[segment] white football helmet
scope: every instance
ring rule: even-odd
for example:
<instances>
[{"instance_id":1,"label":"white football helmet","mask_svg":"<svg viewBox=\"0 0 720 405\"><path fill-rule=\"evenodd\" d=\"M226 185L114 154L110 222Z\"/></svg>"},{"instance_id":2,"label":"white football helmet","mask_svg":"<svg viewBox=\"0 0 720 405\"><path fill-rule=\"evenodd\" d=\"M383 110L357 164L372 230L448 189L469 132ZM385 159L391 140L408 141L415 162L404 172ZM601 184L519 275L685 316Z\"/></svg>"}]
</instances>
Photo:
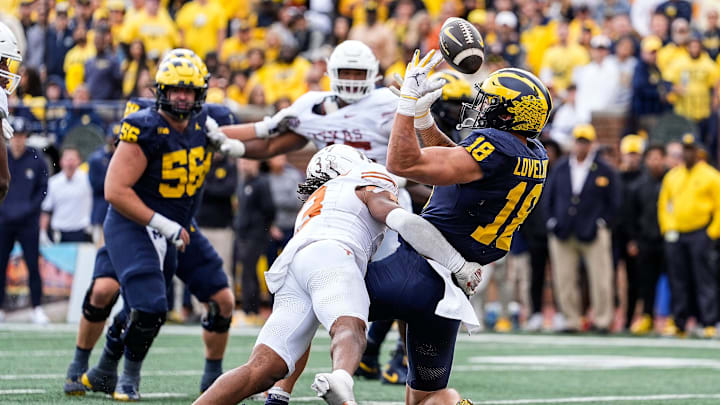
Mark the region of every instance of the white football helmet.
<instances>
[{"instance_id":1,"label":"white football helmet","mask_svg":"<svg viewBox=\"0 0 720 405\"><path fill-rule=\"evenodd\" d=\"M335 48L327 62L327 68L331 89L343 100L349 103L353 103L367 96L373 90L378 79L379 64L377 59L370 48L362 42L355 40L346 40L340 44ZM359 80L339 79L339 71L342 69L354 69L366 71L365 79Z\"/></svg>"},{"instance_id":2,"label":"white football helmet","mask_svg":"<svg viewBox=\"0 0 720 405\"><path fill-rule=\"evenodd\" d=\"M306 171L306 178L324 179L329 180L348 173L352 169L360 165L372 162L362 152L344 144L333 144L322 149L314 154L307 166Z\"/></svg>"},{"instance_id":3,"label":"white football helmet","mask_svg":"<svg viewBox=\"0 0 720 405\"><path fill-rule=\"evenodd\" d=\"M5 92L9 95L13 93L20 81L21 77L18 73L22 60L22 56L19 51L16 38L12 31L4 24L0 22L0 82Z\"/></svg>"}]
</instances>

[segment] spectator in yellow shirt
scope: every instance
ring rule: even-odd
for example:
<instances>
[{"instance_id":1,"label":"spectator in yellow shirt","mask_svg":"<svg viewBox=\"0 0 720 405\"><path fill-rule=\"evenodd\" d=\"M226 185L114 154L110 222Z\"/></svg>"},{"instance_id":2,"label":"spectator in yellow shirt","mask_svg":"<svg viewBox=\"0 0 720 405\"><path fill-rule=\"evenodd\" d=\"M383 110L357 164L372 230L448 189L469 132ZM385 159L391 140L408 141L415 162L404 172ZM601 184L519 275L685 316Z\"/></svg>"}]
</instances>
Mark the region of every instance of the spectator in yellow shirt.
<instances>
[{"instance_id":1,"label":"spectator in yellow shirt","mask_svg":"<svg viewBox=\"0 0 720 405\"><path fill-rule=\"evenodd\" d=\"M680 18L672 22L672 33L671 37L672 41L659 50L657 56L657 64L660 70L664 71L673 63L677 60L687 56L687 51L686 47L689 39L690 39L690 28L687 20Z\"/></svg>"},{"instance_id":2,"label":"spectator in yellow shirt","mask_svg":"<svg viewBox=\"0 0 720 405\"><path fill-rule=\"evenodd\" d=\"M560 22L557 26L558 43L547 50L543 57L540 72L540 77L544 83L551 85L554 91L560 93L564 92L571 83L572 79L572 73L575 67L587 64L590 60L590 56L588 50L576 43L569 42L569 28L567 22Z\"/></svg>"},{"instance_id":3,"label":"spectator in yellow shirt","mask_svg":"<svg viewBox=\"0 0 720 405\"><path fill-rule=\"evenodd\" d=\"M279 54L277 61L266 65L257 70L250 78L247 87L252 90L259 84L264 91L266 104L272 104L279 99L286 97L294 101L308 90L305 79L311 65L309 61L299 56L297 49L294 45L284 45Z\"/></svg>"},{"instance_id":4,"label":"spectator in yellow shirt","mask_svg":"<svg viewBox=\"0 0 720 405\"><path fill-rule=\"evenodd\" d=\"M183 45L192 50L199 56L204 59L208 52L219 52L221 46L226 36L227 21L225 11L216 3L205 0L193 0L185 4L179 11L176 16L176 20L180 33Z\"/></svg>"},{"instance_id":5,"label":"spectator in yellow shirt","mask_svg":"<svg viewBox=\"0 0 720 405\"><path fill-rule=\"evenodd\" d=\"M673 300L672 310L676 329L667 331L670 334L684 334L686 323L692 308L696 306L699 311L699 322L704 328L703 332L706 337L713 337L716 332L714 327L718 320L718 289L715 271L712 267L709 254L714 248L713 240L720 238L720 173L714 168L698 158L698 147L692 135L686 135L683 139L683 157L684 163L670 170L663 180L658 201L658 215L660 230L665 240L665 252L668 262L668 272ZM695 305L690 300L696 300Z\"/></svg>"},{"instance_id":6,"label":"spectator in yellow shirt","mask_svg":"<svg viewBox=\"0 0 720 405\"><path fill-rule=\"evenodd\" d=\"M221 62L227 64L234 71L247 69L248 62L247 55L249 48L263 46L252 39L251 27L246 20L237 19L230 22L233 35L223 42L219 56Z\"/></svg>"},{"instance_id":7,"label":"spectator in yellow shirt","mask_svg":"<svg viewBox=\"0 0 720 405\"><path fill-rule=\"evenodd\" d=\"M73 35L76 45L68 51L65 57L63 68L65 75L65 84L68 94L73 94L76 87L84 82L84 66L85 62L95 56L95 46L87 41L87 31L84 25L80 24L75 29Z\"/></svg>"},{"instance_id":8,"label":"spectator in yellow shirt","mask_svg":"<svg viewBox=\"0 0 720 405\"><path fill-rule=\"evenodd\" d=\"M145 13L138 13L134 19L126 18L122 32L122 37L121 42L128 44L137 39L141 39L145 45L148 58L155 60L161 58L165 53L173 48L177 47L180 42L180 37L177 28L175 24L166 12L159 10L159 0L145 0Z\"/></svg>"},{"instance_id":9,"label":"spectator in yellow shirt","mask_svg":"<svg viewBox=\"0 0 720 405\"><path fill-rule=\"evenodd\" d=\"M700 36L693 36L688 45L688 54L676 60L662 72L664 79L672 84L673 88L668 98L674 106L674 113L687 118L698 125L702 141L710 150L713 157L716 155L717 137L710 129L711 113L716 104L715 97L717 93L716 88L720 79L720 71L718 66L703 50Z\"/></svg>"}]
</instances>

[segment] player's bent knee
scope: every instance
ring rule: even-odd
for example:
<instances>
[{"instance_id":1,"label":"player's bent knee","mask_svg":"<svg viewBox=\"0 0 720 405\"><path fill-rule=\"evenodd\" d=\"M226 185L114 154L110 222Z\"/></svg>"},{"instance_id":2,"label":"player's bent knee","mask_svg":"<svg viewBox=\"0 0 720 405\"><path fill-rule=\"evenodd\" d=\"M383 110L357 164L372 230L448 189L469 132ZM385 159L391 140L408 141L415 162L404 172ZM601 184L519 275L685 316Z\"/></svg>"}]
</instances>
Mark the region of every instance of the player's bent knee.
<instances>
[{"instance_id":1,"label":"player's bent knee","mask_svg":"<svg viewBox=\"0 0 720 405\"><path fill-rule=\"evenodd\" d=\"M220 314L227 317L231 317L234 307L235 303L235 299L233 294L229 287L225 287L210 297L209 301L213 301L219 306Z\"/></svg>"},{"instance_id":2,"label":"player's bent knee","mask_svg":"<svg viewBox=\"0 0 720 405\"><path fill-rule=\"evenodd\" d=\"M154 339L157 335L166 318L166 313L153 313L132 309L130 315L130 320L123 336L123 340L127 349L126 353L131 360L135 361L144 359Z\"/></svg>"},{"instance_id":3,"label":"player's bent knee","mask_svg":"<svg viewBox=\"0 0 720 405\"><path fill-rule=\"evenodd\" d=\"M263 344L259 344L254 348L247 365L250 369L255 381L258 381L258 385L264 386L263 390L267 390L278 381L282 380L288 374L289 370L287 365L284 359L268 346Z\"/></svg>"},{"instance_id":4,"label":"player's bent knee","mask_svg":"<svg viewBox=\"0 0 720 405\"><path fill-rule=\"evenodd\" d=\"M231 316L223 316L220 305L215 301L211 299L208 303L208 309L207 313L203 318L201 322L202 327L209 332L224 333L228 331L231 324L232 318Z\"/></svg>"},{"instance_id":5,"label":"player's bent knee","mask_svg":"<svg viewBox=\"0 0 720 405\"><path fill-rule=\"evenodd\" d=\"M87 291L83 301L82 310L84 318L90 322L105 322L109 316L115 303L117 302L119 295L119 288L112 289L112 284L100 282L96 284L97 279L93 281Z\"/></svg>"},{"instance_id":6,"label":"player's bent knee","mask_svg":"<svg viewBox=\"0 0 720 405\"><path fill-rule=\"evenodd\" d=\"M339 316L333 323L330 330L330 335L333 336L338 332L347 331L351 333L356 334L365 338L366 322L359 318L351 316Z\"/></svg>"}]
</instances>

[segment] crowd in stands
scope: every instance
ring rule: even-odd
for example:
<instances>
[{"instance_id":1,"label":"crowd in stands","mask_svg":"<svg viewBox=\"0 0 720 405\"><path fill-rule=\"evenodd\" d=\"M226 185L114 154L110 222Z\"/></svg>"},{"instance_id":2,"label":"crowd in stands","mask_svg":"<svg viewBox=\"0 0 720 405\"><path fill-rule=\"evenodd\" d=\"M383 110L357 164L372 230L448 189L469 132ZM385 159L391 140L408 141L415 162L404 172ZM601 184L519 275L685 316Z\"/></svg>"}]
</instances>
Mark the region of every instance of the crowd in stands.
<instances>
[{"instance_id":1,"label":"crowd in stands","mask_svg":"<svg viewBox=\"0 0 720 405\"><path fill-rule=\"evenodd\" d=\"M309 90L329 90L325 61L335 45L349 38L368 43L380 62L381 85L390 85L394 73L402 74L414 50L436 49L442 23L449 17L462 17L473 23L484 37L485 62L480 72L466 80L476 84L490 71L509 66L525 68L536 74L551 90L555 108L543 136L552 160L544 193L533 214L519 232L507 261L497 264L484 301L500 300L499 321L489 325L505 331L515 310L507 309L509 301L520 301L529 330L543 327L543 307L555 307L554 328L567 331L652 330L655 313L655 293L660 275L667 272L672 294L672 315L665 331L674 336L689 332L688 319L694 318L702 336L714 336L720 308L715 242L720 235L720 175L714 167L718 158L718 119L720 72L720 8L711 0L328 0L9 0L0 5L0 20L16 32L24 58L20 87L10 99L11 115L21 118L29 144L45 151L51 174L74 164L75 155L89 163L95 207L103 203L95 175L112 153L112 142L104 143L104 134L111 135L129 97L153 97L153 78L158 61L173 47L188 47L204 59L211 74L207 102L227 104L240 122L255 121L288 105ZM292 194L303 166L288 164L285 156L262 163L215 158L198 222L228 264L225 270L234 276L244 312L254 319L261 305L256 271L235 272L272 258L290 235L297 203ZM46 202L35 208L56 213L38 222L39 228L68 233L57 216L51 177ZM92 156L78 144L92 136L100 139L89 143L100 149ZM0 225L12 199L12 192L0 210ZM608 130L608 116L619 130ZM99 224L91 212L90 224Z\"/></svg>"}]
</instances>

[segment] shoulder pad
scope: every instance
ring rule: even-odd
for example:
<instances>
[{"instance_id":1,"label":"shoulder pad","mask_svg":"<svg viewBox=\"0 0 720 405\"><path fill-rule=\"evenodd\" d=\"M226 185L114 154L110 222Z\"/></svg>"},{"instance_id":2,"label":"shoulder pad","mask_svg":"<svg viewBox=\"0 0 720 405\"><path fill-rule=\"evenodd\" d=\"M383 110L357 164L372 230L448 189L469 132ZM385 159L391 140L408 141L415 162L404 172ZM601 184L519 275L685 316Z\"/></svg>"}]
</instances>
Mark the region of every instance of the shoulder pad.
<instances>
[{"instance_id":1,"label":"shoulder pad","mask_svg":"<svg viewBox=\"0 0 720 405\"><path fill-rule=\"evenodd\" d=\"M131 143L139 143L140 139L150 137L155 134L151 131L158 127L160 117L153 110L145 108L131 114L122 119L121 127L119 133L119 140Z\"/></svg>"},{"instance_id":2,"label":"shoulder pad","mask_svg":"<svg viewBox=\"0 0 720 405\"><path fill-rule=\"evenodd\" d=\"M546 159L547 157L544 147L536 140L528 139L528 145L524 144L510 133L490 128L483 128L485 129L476 130L461 143L464 146L475 141L479 137L483 137L493 145L495 151L507 156L516 157L526 157L538 159Z\"/></svg>"},{"instance_id":3,"label":"shoulder pad","mask_svg":"<svg viewBox=\"0 0 720 405\"><path fill-rule=\"evenodd\" d=\"M155 100L148 98L133 98L128 100L126 104L124 113L123 118L127 117L129 115L142 109L149 108L154 108L155 104Z\"/></svg>"},{"instance_id":4,"label":"shoulder pad","mask_svg":"<svg viewBox=\"0 0 720 405\"><path fill-rule=\"evenodd\" d=\"M204 107L207 111L208 115L216 121L219 126L231 125L235 123L235 118L230 109L224 105L211 103L206 103Z\"/></svg>"},{"instance_id":5,"label":"shoulder pad","mask_svg":"<svg viewBox=\"0 0 720 405\"><path fill-rule=\"evenodd\" d=\"M384 166L375 163L357 169L358 175L360 177L362 184L373 185L381 188L392 193L393 195L397 196L398 190L397 182L393 175L390 174Z\"/></svg>"}]
</instances>

